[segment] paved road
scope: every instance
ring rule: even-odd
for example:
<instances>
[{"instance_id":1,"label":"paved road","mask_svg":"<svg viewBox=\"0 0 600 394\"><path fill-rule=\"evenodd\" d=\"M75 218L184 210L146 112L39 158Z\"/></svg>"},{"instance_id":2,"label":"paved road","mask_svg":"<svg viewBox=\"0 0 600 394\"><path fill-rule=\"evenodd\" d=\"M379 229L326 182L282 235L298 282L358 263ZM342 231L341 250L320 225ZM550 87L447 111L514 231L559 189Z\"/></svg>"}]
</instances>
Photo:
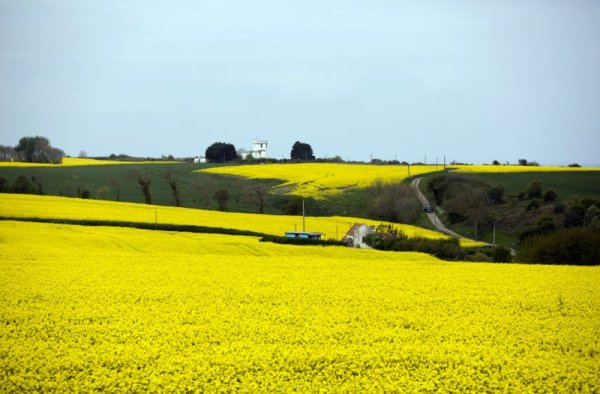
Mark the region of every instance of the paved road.
<instances>
[{"instance_id":1,"label":"paved road","mask_svg":"<svg viewBox=\"0 0 600 394\"><path fill-rule=\"evenodd\" d=\"M434 226L440 231L451 236L459 238L468 239L465 237L460 235L445 227L444 225L437 215L433 212L434 213L426 213L429 219ZM431 206L427 199L420 190L419 185L422 178L415 178L411 183L411 187L416 194L423 207ZM515 256L517 252L515 249L509 248L511 252L511 255ZM488 243L487 245L492 246L494 245ZM476 240L472 240L476 242Z\"/></svg>"},{"instance_id":2,"label":"paved road","mask_svg":"<svg viewBox=\"0 0 600 394\"><path fill-rule=\"evenodd\" d=\"M462 236L445 227L443 223L436 214L435 212L431 213L426 213L426 214L433 225L440 231L451 236L459 238L466 238ZM419 185L422 178L419 177L414 179L411 183L411 187L416 194L423 207L424 208L431 205L427 199L420 190Z\"/></svg>"}]
</instances>

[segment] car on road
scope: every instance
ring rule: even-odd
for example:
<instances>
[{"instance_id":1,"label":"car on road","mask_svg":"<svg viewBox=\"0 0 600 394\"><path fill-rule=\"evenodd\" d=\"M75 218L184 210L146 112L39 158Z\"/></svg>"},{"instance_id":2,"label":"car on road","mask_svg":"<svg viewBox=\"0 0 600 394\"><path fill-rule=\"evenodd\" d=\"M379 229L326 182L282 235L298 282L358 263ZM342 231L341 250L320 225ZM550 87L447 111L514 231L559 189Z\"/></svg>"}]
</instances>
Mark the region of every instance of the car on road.
<instances>
[{"instance_id":1,"label":"car on road","mask_svg":"<svg viewBox=\"0 0 600 394\"><path fill-rule=\"evenodd\" d=\"M428 213L433 213L433 208L430 206L426 206L425 208L424 206L424 211Z\"/></svg>"}]
</instances>

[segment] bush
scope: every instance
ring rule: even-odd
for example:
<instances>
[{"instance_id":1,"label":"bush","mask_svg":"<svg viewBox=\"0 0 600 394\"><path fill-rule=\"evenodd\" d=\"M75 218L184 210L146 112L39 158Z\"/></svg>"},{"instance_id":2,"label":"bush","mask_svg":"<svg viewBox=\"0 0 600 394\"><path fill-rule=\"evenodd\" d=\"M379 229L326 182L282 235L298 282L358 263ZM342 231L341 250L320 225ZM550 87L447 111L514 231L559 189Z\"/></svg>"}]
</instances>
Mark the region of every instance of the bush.
<instances>
[{"instance_id":1,"label":"bush","mask_svg":"<svg viewBox=\"0 0 600 394\"><path fill-rule=\"evenodd\" d=\"M489 189L488 194L489 199L492 204L497 205L502 204L504 196L504 187L501 185L494 185Z\"/></svg>"},{"instance_id":2,"label":"bush","mask_svg":"<svg viewBox=\"0 0 600 394\"><path fill-rule=\"evenodd\" d=\"M584 224L585 208L579 204L574 204L576 205L571 205L565 213L563 221L563 225L568 228L575 227L579 227Z\"/></svg>"},{"instance_id":3,"label":"bush","mask_svg":"<svg viewBox=\"0 0 600 394\"><path fill-rule=\"evenodd\" d=\"M555 205L553 211L556 214L561 214L565 212L566 208L565 204L563 203L559 203Z\"/></svg>"},{"instance_id":4,"label":"bush","mask_svg":"<svg viewBox=\"0 0 600 394\"><path fill-rule=\"evenodd\" d=\"M568 167L572 167L576 168L581 167L578 163L571 163L573 164L569 164Z\"/></svg>"},{"instance_id":5,"label":"bush","mask_svg":"<svg viewBox=\"0 0 600 394\"><path fill-rule=\"evenodd\" d=\"M570 229L563 229L550 234L533 237L527 240L522 247L520 252L517 257L517 261L528 263L550 264L573 265L600 265L600 232L589 228L572 228Z\"/></svg>"},{"instance_id":6,"label":"bush","mask_svg":"<svg viewBox=\"0 0 600 394\"><path fill-rule=\"evenodd\" d=\"M539 180L535 180L531 182L530 182L528 187L526 191L528 198L541 198L542 194L543 188L542 182Z\"/></svg>"},{"instance_id":7,"label":"bush","mask_svg":"<svg viewBox=\"0 0 600 394\"><path fill-rule=\"evenodd\" d=\"M411 238L407 237L402 231L397 229L391 225L381 225L377 227L376 232L365 237L365 243L374 248L380 250L405 251L414 251L431 254L439 258L446 260L459 260L464 259L466 253L460 246L458 238L440 239L433 239L417 237Z\"/></svg>"},{"instance_id":8,"label":"bush","mask_svg":"<svg viewBox=\"0 0 600 394\"><path fill-rule=\"evenodd\" d=\"M495 246L492 251L492 261L495 262L508 262L512 261L512 256L511 251L509 248L502 246Z\"/></svg>"},{"instance_id":9,"label":"bush","mask_svg":"<svg viewBox=\"0 0 600 394\"><path fill-rule=\"evenodd\" d=\"M536 236L553 232L556 228L556 226L553 219L549 217L543 217L534 225L526 227L520 232L519 237L520 241L522 242L529 237Z\"/></svg>"},{"instance_id":10,"label":"bush","mask_svg":"<svg viewBox=\"0 0 600 394\"><path fill-rule=\"evenodd\" d=\"M558 197L557 193L552 189L550 189L545 192L543 196L543 199L545 203L550 203L555 201Z\"/></svg>"},{"instance_id":11,"label":"bush","mask_svg":"<svg viewBox=\"0 0 600 394\"><path fill-rule=\"evenodd\" d=\"M530 201L529 202L526 207L526 211L530 211L534 209L539 209L541 205L541 200L539 199L534 199Z\"/></svg>"},{"instance_id":12,"label":"bush","mask_svg":"<svg viewBox=\"0 0 600 394\"><path fill-rule=\"evenodd\" d=\"M12 191L15 193L30 194L35 194L36 188L34 184L30 180L27 176L23 175L19 175L14 182Z\"/></svg>"},{"instance_id":13,"label":"bush","mask_svg":"<svg viewBox=\"0 0 600 394\"><path fill-rule=\"evenodd\" d=\"M10 191L10 190L7 179L3 177L0 176L0 193L5 193Z\"/></svg>"},{"instance_id":14,"label":"bush","mask_svg":"<svg viewBox=\"0 0 600 394\"><path fill-rule=\"evenodd\" d=\"M86 189L83 189L80 194L80 198L85 199L89 199L90 197L90 191Z\"/></svg>"},{"instance_id":15,"label":"bush","mask_svg":"<svg viewBox=\"0 0 600 394\"><path fill-rule=\"evenodd\" d=\"M369 200L367 208L370 215L374 218L391 222L402 223L411 223L417 219L420 211L420 203L412 190L406 185L386 185L382 183L377 183L371 187L369 191L372 196Z\"/></svg>"}]
</instances>

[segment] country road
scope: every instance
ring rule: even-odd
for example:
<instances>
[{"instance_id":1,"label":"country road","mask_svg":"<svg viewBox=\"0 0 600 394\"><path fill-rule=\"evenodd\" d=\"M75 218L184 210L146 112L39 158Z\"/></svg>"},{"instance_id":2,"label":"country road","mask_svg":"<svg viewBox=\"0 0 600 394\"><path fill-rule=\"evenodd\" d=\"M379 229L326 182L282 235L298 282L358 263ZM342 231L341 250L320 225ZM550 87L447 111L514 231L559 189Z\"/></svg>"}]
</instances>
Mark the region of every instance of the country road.
<instances>
[{"instance_id":1,"label":"country road","mask_svg":"<svg viewBox=\"0 0 600 394\"><path fill-rule=\"evenodd\" d=\"M448 235L459 238L466 238L454 232L446 227L436 214L435 212L430 213L426 212L429 219L436 229ZM411 187L415 192L419 200L424 208L431 205L425 196L420 190L419 185L422 178L420 177L414 179L411 183Z\"/></svg>"}]
</instances>

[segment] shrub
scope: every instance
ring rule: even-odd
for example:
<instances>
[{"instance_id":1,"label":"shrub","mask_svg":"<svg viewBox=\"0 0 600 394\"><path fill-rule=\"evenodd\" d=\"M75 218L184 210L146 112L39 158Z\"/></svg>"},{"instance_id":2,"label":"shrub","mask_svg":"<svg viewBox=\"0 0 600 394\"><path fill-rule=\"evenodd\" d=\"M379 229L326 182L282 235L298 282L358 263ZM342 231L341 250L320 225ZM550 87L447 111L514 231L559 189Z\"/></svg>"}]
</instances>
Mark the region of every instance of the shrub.
<instances>
[{"instance_id":1,"label":"shrub","mask_svg":"<svg viewBox=\"0 0 600 394\"><path fill-rule=\"evenodd\" d=\"M530 211L534 209L539 209L541 205L541 200L539 199L534 199L530 201L529 202L526 207L526 211Z\"/></svg>"},{"instance_id":2,"label":"shrub","mask_svg":"<svg viewBox=\"0 0 600 394\"><path fill-rule=\"evenodd\" d=\"M572 228L570 229L563 229L550 234L533 237L527 240L522 247L520 252L517 257L518 261L529 263L552 264L577 265L600 265L600 232L589 228Z\"/></svg>"},{"instance_id":3,"label":"shrub","mask_svg":"<svg viewBox=\"0 0 600 394\"><path fill-rule=\"evenodd\" d=\"M557 193L552 189L550 189L545 192L543 196L543 199L545 203L550 203L555 201L558 197Z\"/></svg>"},{"instance_id":4,"label":"shrub","mask_svg":"<svg viewBox=\"0 0 600 394\"><path fill-rule=\"evenodd\" d=\"M0 193L4 193L9 191L10 188L9 187L7 179L3 177L0 177Z\"/></svg>"},{"instance_id":5,"label":"shrub","mask_svg":"<svg viewBox=\"0 0 600 394\"><path fill-rule=\"evenodd\" d=\"M535 180L531 182L530 182L528 187L526 191L528 198L541 198L542 194L543 188L542 182L539 180Z\"/></svg>"},{"instance_id":6,"label":"shrub","mask_svg":"<svg viewBox=\"0 0 600 394\"><path fill-rule=\"evenodd\" d=\"M502 204L504 195L504 187L501 185L495 185L490 188L488 192L488 196L491 203L497 205Z\"/></svg>"},{"instance_id":7,"label":"shrub","mask_svg":"<svg viewBox=\"0 0 600 394\"><path fill-rule=\"evenodd\" d=\"M13 193L34 194L36 190L35 186L27 176L23 175L19 175L15 180L13 186Z\"/></svg>"},{"instance_id":8,"label":"shrub","mask_svg":"<svg viewBox=\"0 0 600 394\"><path fill-rule=\"evenodd\" d=\"M581 204L572 205L566 210L563 221L563 225L568 228L573 227L581 227L584 223L585 209Z\"/></svg>"},{"instance_id":9,"label":"shrub","mask_svg":"<svg viewBox=\"0 0 600 394\"><path fill-rule=\"evenodd\" d=\"M512 256L511 251L509 248L502 246L495 246L492 251L492 261L495 262L508 262L512 261Z\"/></svg>"},{"instance_id":10,"label":"shrub","mask_svg":"<svg viewBox=\"0 0 600 394\"><path fill-rule=\"evenodd\" d=\"M553 232L556 228L556 226L553 219L549 217L544 217L539 219L536 224L526 227L520 232L519 237L520 241L522 242L526 239L530 237L549 233Z\"/></svg>"},{"instance_id":11,"label":"shrub","mask_svg":"<svg viewBox=\"0 0 600 394\"><path fill-rule=\"evenodd\" d=\"M554 210L553 210L555 214L561 214L565 212L566 208L566 207L564 203L559 203L554 206Z\"/></svg>"},{"instance_id":12,"label":"shrub","mask_svg":"<svg viewBox=\"0 0 600 394\"><path fill-rule=\"evenodd\" d=\"M86 189L83 189L80 194L80 198L85 199L89 199L90 197L90 191Z\"/></svg>"}]
</instances>

